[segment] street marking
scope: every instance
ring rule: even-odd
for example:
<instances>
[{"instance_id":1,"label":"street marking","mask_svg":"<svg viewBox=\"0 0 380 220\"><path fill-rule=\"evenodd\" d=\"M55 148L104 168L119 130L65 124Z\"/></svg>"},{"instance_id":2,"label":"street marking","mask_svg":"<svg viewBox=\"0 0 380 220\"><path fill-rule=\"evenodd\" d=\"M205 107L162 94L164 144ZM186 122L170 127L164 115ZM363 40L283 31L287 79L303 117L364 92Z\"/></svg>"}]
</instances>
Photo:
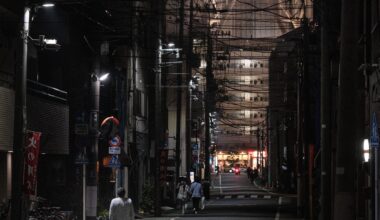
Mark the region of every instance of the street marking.
<instances>
[{"instance_id":1,"label":"street marking","mask_svg":"<svg viewBox=\"0 0 380 220\"><path fill-rule=\"evenodd\" d=\"M238 195L237 197L238 199L245 198L245 195Z\"/></svg>"},{"instance_id":2,"label":"street marking","mask_svg":"<svg viewBox=\"0 0 380 220\"><path fill-rule=\"evenodd\" d=\"M251 195L250 198L258 198L258 195Z\"/></svg>"},{"instance_id":3,"label":"street marking","mask_svg":"<svg viewBox=\"0 0 380 220\"><path fill-rule=\"evenodd\" d=\"M277 212L275 218L275 220L279 220L280 218L280 213L279 206L283 205L282 204L282 197L279 197L278 205Z\"/></svg>"},{"instance_id":4,"label":"street marking","mask_svg":"<svg viewBox=\"0 0 380 220\"><path fill-rule=\"evenodd\" d=\"M239 186L217 186L214 188L218 188L231 189L240 189L243 187Z\"/></svg>"},{"instance_id":5,"label":"street marking","mask_svg":"<svg viewBox=\"0 0 380 220\"><path fill-rule=\"evenodd\" d=\"M262 198L266 199L270 199L271 197L271 195L264 195L264 197Z\"/></svg>"},{"instance_id":6,"label":"street marking","mask_svg":"<svg viewBox=\"0 0 380 220\"><path fill-rule=\"evenodd\" d=\"M223 198L227 199L231 199L233 197L230 195L228 195Z\"/></svg>"}]
</instances>

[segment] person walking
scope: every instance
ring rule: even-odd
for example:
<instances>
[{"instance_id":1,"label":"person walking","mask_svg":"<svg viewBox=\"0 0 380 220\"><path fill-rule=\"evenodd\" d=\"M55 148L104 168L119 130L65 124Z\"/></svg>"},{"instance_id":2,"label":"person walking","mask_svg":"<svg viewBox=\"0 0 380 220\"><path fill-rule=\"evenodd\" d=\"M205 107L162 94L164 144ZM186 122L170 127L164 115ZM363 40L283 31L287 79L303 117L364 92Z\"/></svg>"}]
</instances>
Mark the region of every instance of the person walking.
<instances>
[{"instance_id":1,"label":"person walking","mask_svg":"<svg viewBox=\"0 0 380 220\"><path fill-rule=\"evenodd\" d=\"M191 184L190 189L191 196L193 204L193 209L195 214L197 214L199 211L199 204L201 199L203 195L203 193L202 186L200 182L200 178L197 176L196 175L194 182Z\"/></svg>"},{"instance_id":2,"label":"person walking","mask_svg":"<svg viewBox=\"0 0 380 220\"><path fill-rule=\"evenodd\" d=\"M179 204L182 211L182 214L185 214L186 204L188 196L189 191L189 187L186 182L186 177L181 177L181 179L177 186L178 193L177 194L177 200Z\"/></svg>"},{"instance_id":3,"label":"person walking","mask_svg":"<svg viewBox=\"0 0 380 220\"><path fill-rule=\"evenodd\" d=\"M131 199L129 198L124 198L125 196L125 189L121 187L117 190L117 197L113 199L112 200L110 205L109 214L109 220L130 220L135 219L135 216L133 204Z\"/></svg>"}]
</instances>

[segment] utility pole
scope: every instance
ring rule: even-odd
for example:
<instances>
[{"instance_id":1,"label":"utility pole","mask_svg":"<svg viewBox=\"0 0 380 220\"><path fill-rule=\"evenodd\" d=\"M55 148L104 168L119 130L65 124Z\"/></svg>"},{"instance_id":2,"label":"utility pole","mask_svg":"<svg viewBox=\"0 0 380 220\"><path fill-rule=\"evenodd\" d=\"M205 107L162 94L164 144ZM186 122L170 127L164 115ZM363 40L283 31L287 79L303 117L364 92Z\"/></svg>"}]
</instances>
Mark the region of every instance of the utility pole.
<instances>
[{"instance_id":1,"label":"utility pole","mask_svg":"<svg viewBox=\"0 0 380 220\"><path fill-rule=\"evenodd\" d=\"M302 202L303 194L303 157L304 151L303 153L302 131L302 121L301 102L302 80L302 71L299 64L298 68L297 77L298 78L297 85L297 129L296 148L297 154L296 152L297 158L297 216L301 216L303 205L303 200Z\"/></svg>"},{"instance_id":2,"label":"utility pole","mask_svg":"<svg viewBox=\"0 0 380 220\"><path fill-rule=\"evenodd\" d=\"M192 159L191 135L191 129L192 131L191 124L191 92L189 89L187 95L187 100L190 100L188 104L186 106L186 163L187 177L189 177L191 169ZM188 48L187 57L186 72L188 73L186 76L186 81L187 85L190 81L192 76L192 64L193 62L192 57L193 51L192 53L193 43L192 31L193 25L193 0L190 0L190 14L189 21L188 42Z\"/></svg>"},{"instance_id":3,"label":"utility pole","mask_svg":"<svg viewBox=\"0 0 380 220\"><path fill-rule=\"evenodd\" d=\"M158 16L158 22L156 30L157 30L157 41L156 46L157 50L156 54L157 54L156 62L155 75L155 182L155 216L157 217L161 216L161 194L160 171L160 154L162 147L163 142L162 140L163 136L162 123L162 102L161 91L162 87L161 82L162 53L162 22L164 10L164 5L162 0L158 0L156 4L156 12Z\"/></svg>"},{"instance_id":4,"label":"utility pole","mask_svg":"<svg viewBox=\"0 0 380 220\"><path fill-rule=\"evenodd\" d=\"M331 129L332 131L331 122L331 94L332 90L331 83L331 68L333 60L333 54L336 49L335 45L337 44L337 37L334 31L338 28L335 21L340 19L335 15L339 14L339 7L334 1L322 0L321 3L321 108L321 125L320 129L321 133L321 174L320 172L321 180L321 187L320 200L321 210L319 215L319 219L332 219L331 210L333 200L331 195L332 183L331 179L332 175L332 161L331 138Z\"/></svg>"},{"instance_id":5,"label":"utility pole","mask_svg":"<svg viewBox=\"0 0 380 220\"><path fill-rule=\"evenodd\" d=\"M27 108L26 104L27 88L27 68L29 32L30 14L31 10L27 5L24 9L22 40L23 43L22 64L21 74L16 74L15 87L16 92L15 95L15 104L14 127L14 134L13 141L14 145L13 149L12 172L12 186L11 215L11 220L19 220L24 218L24 210L22 201L23 193L22 194L23 182L23 171L24 161L23 152L25 145L25 141L27 129ZM25 1L25 4L28 4L28 1Z\"/></svg>"},{"instance_id":6,"label":"utility pole","mask_svg":"<svg viewBox=\"0 0 380 220\"><path fill-rule=\"evenodd\" d=\"M269 141L271 132L269 129L270 125L269 116L270 112L269 107L267 107L266 112L266 136L267 156L266 161L267 159L267 172L268 170L267 177L267 182L270 187L272 187L272 171L271 173L272 165L272 157L271 159L272 146L269 145Z\"/></svg>"},{"instance_id":7,"label":"utility pole","mask_svg":"<svg viewBox=\"0 0 380 220\"><path fill-rule=\"evenodd\" d=\"M314 142L312 139L314 130L311 126L312 122L310 115L310 107L311 91L310 87L312 79L309 72L309 19L304 15L301 24L303 36L302 41L302 60L301 95L302 102L301 107L302 123L301 121L302 130L301 132L303 140L300 145L303 158L300 158L300 164L302 180L301 184L303 195L300 200L302 204L303 214L306 218L310 216L311 210L309 210L310 204L308 199L312 197L312 193L309 189L309 184L312 180L308 178L307 172L308 166L310 148L310 144ZM306 8L303 9L306 10Z\"/></svg>"},{"instance_id":8,"label":"utility pole","mask_svg":"<svg viewBox=\"0 0 380 220\"><path fill-rule=\"evenodd\" d=\"M95 58L94 71L91 75L91 80L90 78L91 86L91 106L89 122L89 127L90 147L88 151L89 153L88 176L87 186L86 189L87 197L88 199L95 202L90 203L86 203L88 209L87 214L88 219L96 219L97 211L98 184L98 172L97 168L98 164L98 148L99 126L99 110L100 88L99 71L100 71L98 58ZM93 206L89 205L93 204Z\"/></svg>"},{"instance_id":9,"label":"utility pole","mask_svg":"<svg viewBox=\"0 0 380 220\"><path fill-rule=\"evenodd\" d=\"M368 107L368 111L366 114L370 122L367 127L365 136L370 137L370 141L371 140L369 161L370 173L369 172L370 180L363 187L367 188L372 187L370 205L366 205L365 210L365 216L372 216L371 220L372 219L379 220L379 181L378 172L379 168L378 164L379 154L379 147L374 144L372 139L377 137L373 137L374 133L373 129L377 129L371 125L374 123L375 119L377 123L376 111L378 108L378 104L372 99L373 95L373 90L372 90L377 82L377 75L372 74L373 69L371 68L374 64L375 60L373 60L372 55L372 11L373 1L367 0L364 3L364 36L364 45L365 43L364 52L364 69L363 73L366 78L366 88Z\"/></svg>"},{"instance_id":10,"label":"utility pole","mask_svg":"<svg viewBox=\"0 0 380 220\"><path fill-rule=\"evenodd\" d=\"M376 83L377 79L375 80L371 80L372 76L372 71L370 67L373 65L372 52L372 6L372 0L366 0L364 4L364 36L364 45L365 43L364 52L364 57L363 62L365 66L363 73L366 78L366 89L368 104L368 112L366 113L368 118L371 121L366 131L365 137L371 137L373 132L372 129L372 118L375 113L377 106L372 100L372 93L373 83ZM370 179L367 184L363 187L373 186L371 192L371 202L370 206L365 208L366 216L372 216L371 219L379 220L379 197L378 190L379 192L378 183L378 147L371 145L370 156L369 164L370 170ZM377 119L376 115L374 119Z\"/></svg>"},{"instance_id":11,"label":"utility pole","mask_svg":"<svg viewBox=\"0 0 380 220\"><path fill-rule=\"evenodd\" d=\"M210 163L209 165L210 154L209 149L211 145L210 134L210 114L211 102L213 99L211 92L212 93L213 88L212 83L213 85L212 60L212 39L209 31L207 35L207 45L206 66L206 88L205 109L205 163L205 178L206 182L210 182ZM207 191L207 194L205 191L205 195L206 199L209 199L209 190L210 184L208 183L205 187Z\"/></svg>"},{"instance_id":12,"label":"utility pole","mask_svg":"<svg viewBox=\"0 0 380 220\"><path fill-rule=\"evenodd\" d=\"M353 56L353 54L358 54L358 42L359 38L358 33L359 32L358 15L359 1L355 0L347 0L342 2L340 45L340 65L338 98L337 137L336 157L335 178L334 207L333 219L339 219L352 220L356 219L355 198L356 169L359 156L358 150L360 146L360 138L356 127L362 126L357 118L361 118L361 112L358 112L358 107L364 108L358 101L357 94L361 82L359 77L358 66L358 56Z\"/></svg>"},{"instance_id":13,"label":"utility pole","mask_svg":"<svg viewBox=\"0 0 380 220\"><path fill-rule=\"evenodd\" d=\"M161 207L161 189L160 191L161 186L160 181L160 150L162 147L162 134L163 134L161 125L162 123L161 115L162 117L161 98L161 71L162 55L161 50L162 52L162 44L159 36L158 43L157 60L157 64L155 72L155 158L155 212L155 216L160 216L161 214L160 205Z\"/></svg>"},{"instance_id":14,"label":"utility pole","mask_svg":"<svg viewBox=\"0 0 380 220\"><path fill-rule=\"evenodd\" d=\"M260 156L261 160L260 164L261 162L262 173L263 175L264 167L264 160L263 153L265 145L264 140L264 129L265 128L261 129L261 147Z\"/></svg>"},{"instance_id":15,"label":"utility pole","mask_svg":"<svg viewBox=\"0 0 380 220\"><path fill-rule=\"evenodd\" d=\"M206 122L205 127L206 131L205 136L205 179L210 182L210 167L209 163L210 157L210 150L209 150L211 145L210 134L210 113L211 105L213 101L214 98L212 94L215 93L213 83L214 85L214 79L212 69L212 49L213 51L212 39L211 35L210 30L208 30L207 39L207 45L206 66L206 90L205 111L205 120Z\"/></svg>"},{"instance_id":16,"label":"utility pole","mask_svg":"<svg viewBox=\"0 0 380 220\"><path fill-rule=\"evenodd\" d=\"M258 126L256 133L257 144L256 157L256 167L258 170L259 171L260 171L259 168L260 161L259 160L260 143L260 129Z\"/></svg>"},{"instance_id":17,"label":"utility pole","mask_svg":"<svg viewBox=\"0 0 380 220\"><path fill-rule=\"evenodd\" d=\"M179 85L182 85L182 75L178 73L177 78L177 86L178 84L177 93L177 102L176 123L176 149L175 153L176 157L176 168L175 172L176 180L175 184L176 183L178 182L180 166L181 164L181 128L182 106L182 90ZM180 16L179 31L179 43L178 47L183 49L183 37L184 15L184 0L181 0L180 3L179 18ZM182 72L182 64L178 64L177 68L177 72L180 73ZM180 53L179 56L179 60L182 60L182 53Z\"/></svg>"},{"instance_id":18,"label":"utility pole","mask_svg":"<svg viewBox=\"0 0 380 220\"><path fill-rule=\"evenodd\" d=\"M278 113L276 116L276 133L277 140L276 153L272 152L272 154L277 155L277 158L274 159L276 167L276 179L275 177L276 182L276 186L277 190L280 188L280 184L281 178L280 180L281 166L281 154L280 137L280 122L278 118L279 112Z\"/></svg>"}]
</instances>

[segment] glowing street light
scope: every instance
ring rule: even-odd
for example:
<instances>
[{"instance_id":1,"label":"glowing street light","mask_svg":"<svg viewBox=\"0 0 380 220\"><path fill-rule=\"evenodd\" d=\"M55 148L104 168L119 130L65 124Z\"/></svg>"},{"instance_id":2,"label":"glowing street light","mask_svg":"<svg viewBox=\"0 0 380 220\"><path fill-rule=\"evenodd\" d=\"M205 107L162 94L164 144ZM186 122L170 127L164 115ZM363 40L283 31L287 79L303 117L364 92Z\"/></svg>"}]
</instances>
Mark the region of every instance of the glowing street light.
<instances>
[{"instance_id":1,"label":"glowing street light","mask_svg":"<svg viewBox=\"0 0 380 220\"><path fill-rule=\"evenodd\" d=\"M106 73L102 74L99 78L100 81L104 81L108 78L109 74L110 73Z\"/></svg>"},{"instance_id":2,"label":"glowing street light","mask_svg":"<svg viewBox=\"0 0 380 220\"><path fill-rule=\"evenodd\" d=\"M53 7L56 5L53 3L46 3L42 4L42 7L48 8L49 7Z\"/></svg>"}]
</instances>

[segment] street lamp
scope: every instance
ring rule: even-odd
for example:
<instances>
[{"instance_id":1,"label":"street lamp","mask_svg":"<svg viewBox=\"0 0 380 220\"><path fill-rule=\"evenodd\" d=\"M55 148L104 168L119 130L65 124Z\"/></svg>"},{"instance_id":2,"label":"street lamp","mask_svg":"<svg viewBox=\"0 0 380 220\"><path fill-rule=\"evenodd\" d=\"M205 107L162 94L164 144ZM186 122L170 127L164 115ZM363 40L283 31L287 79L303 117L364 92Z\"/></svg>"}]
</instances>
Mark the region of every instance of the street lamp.
<instances>
[{"instance_id":1,"label":"street lamp","mask_svg":"<svg viewBox=\"0 0 380 220\"><path fill-rule=\"evenodd\" d=\"M102 74L99 78L100 81L104 81L108 78L109 74L110 73L106 73Z\"/></svg>"},{"instance_id":2,"label":"street lamp","mask_svg":"<svg viewBox=\"0 0 380 220\"><path fill-rule=\"evenodd\" d=\"M23 19L22 42L23 40L22 63L22 69L20 75L16 75L15 86L15 105L14 128L13 150L12 173L12 183L11 220L18 220L25 217L25 214L22 202L22 179L23 181L22 173L24 164L23 163L23 149L25 145L25 140L27 129L27 108L26 104L27 76L28 47L29 38L30 20L30 15L32 7L26 5L24 9ZM49 4L44 7L52 7L53 5ZM38 6L34 6L34 9L38 9Z\"/></svg>"},{"instance_id":3,"label":"street lamp","mask_svg":"<svg viewBox=\"0 0 380 220\"><path fill-rule=\"evenodd\" d=\"M41 5L43 6L41 7L45 7L45 8L49 7L53 7L56 5L53 3L45 3Z\"/></svg>"},{"instance_id":4,"label":"street lamp","mask_svg":"<svg viewBox=\"0 0 380 220\"><path fill-rule=\"evenodd\" d=\"M174 54L176 55L176 59L180 57L180 52L183 48L174 48L174 43L170 43L163 46L161 39L159 37L157 44L158 48L157 53L157 61L155 71L155 125L156 123L155 130L155 175L154 179L155 189L155 216L160 216L161 214L160 205L161 207L161 201L160 178L160 163L159 159L162 146L162 138L163 134L162 127L157 125L162 124L162 90L161 92L162 87L161 80L162 70L161 68L165 65L169 65L182 63L182 61L166 62L162 62L163 55Z\"/></svg>"}]
</instances>

